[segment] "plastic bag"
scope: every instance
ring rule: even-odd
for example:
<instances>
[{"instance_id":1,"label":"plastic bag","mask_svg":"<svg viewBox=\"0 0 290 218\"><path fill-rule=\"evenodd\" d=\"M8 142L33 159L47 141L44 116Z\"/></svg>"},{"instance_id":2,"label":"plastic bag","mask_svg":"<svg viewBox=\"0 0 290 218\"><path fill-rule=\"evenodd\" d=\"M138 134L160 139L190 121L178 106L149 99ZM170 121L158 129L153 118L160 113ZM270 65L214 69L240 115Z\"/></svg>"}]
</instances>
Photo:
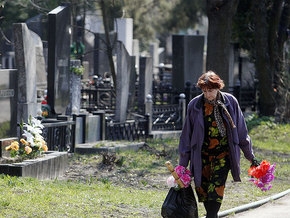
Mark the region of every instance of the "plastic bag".
<instances>
[{"instance_id":1,"label":"plastic bag","mask_svg":"<svg viewBox=\"0 0 290 218\"><path fill-rule=\"evenodd\" d=\"M161 209L161 214L163 218L198 218L198 212L197 203L191 186L177 190L173 188L170 189L166 197Z\"/></svg>"}]
</instances>

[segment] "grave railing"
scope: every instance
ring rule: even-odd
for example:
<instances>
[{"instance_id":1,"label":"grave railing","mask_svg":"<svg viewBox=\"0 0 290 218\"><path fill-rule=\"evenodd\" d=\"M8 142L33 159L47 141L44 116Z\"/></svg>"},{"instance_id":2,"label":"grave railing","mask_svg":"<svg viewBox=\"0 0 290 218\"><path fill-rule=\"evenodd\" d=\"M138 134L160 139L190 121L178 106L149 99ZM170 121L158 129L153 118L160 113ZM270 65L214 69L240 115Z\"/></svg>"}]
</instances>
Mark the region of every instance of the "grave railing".
<instances>
[{"instance_id":1,"label":"grave railing","mask_svg":"<svg viewBox=\"0 0 290 218\"><path fill-rule=\"evenodd\" d=\"M133 120L127 120L124 122L107 121L106 124L106 128L105 132L106 136L106 140L110 140L114 141L119 140L136 141L147 138L149 136L148 127L148 116L143 116L145 117Z\"/></svg>"},{"instance_id":2,"label":"grave railing","mask_svg":"<svg viewBox=\"0 0 290 218\"><path fill-rule=\"evenodd\" d=\"M257 91L255 87L245 87L235 86L233 87L229 87L229 93L233 94L237 99L242 110L243 111L245 111L247 108L253 110L251 111L256 111L257 103L258 99L257 101L256 93ZM191 99L198 95L202 93L201 90L193 86L192 87L190 82L186 83L185 91L187 105Z\"/></svg>"},{"instance_id":3,"label":"grave railing","mask_svg":"<svg viewBox=\"0 0 290 218\"><path fill-rule=\"evenodd\" d=\"M151 95L147 95L145 106L145 112L149 117L149 121L150 125L148 130L150 135L152 130L181 130L185 119L186 105L185 95L180 93L179 97L178 102L177 104L172 104L162 105L154 104Z\"/></svg>"},{"instance_id":4,"label":"grave railing","mask_svg":"<svg viewBox=\"0 0 290 218\"><path fill-rule=\"evenodd\" d=\"M61 151L74 152L75 144L75 121L70 121L56 120L53 119L49 120L43 120L42 123L44 127L43 130L42 135L47 143L48 147L48 150L55 151Z\"/></svg>"},{"instance_id":5,"label":"grave railing","mask_svg":"<svg viewBox=\"0 0 290 218\"><path fill-rule=\"evenodd\" d=\"M155 105L156 104L166 105L171 104L177 104L179 94L173 89L171 85L167 84L159 83L161 84L155 84L153 83L152 95L152 99Z\"/></svg>"},{"instance_id":6,"label":"grave railing","mask_svg":"<svg viewBox=\"0 0 290 218\"><path fill-rule=\"evenodd\" d=\"M236 94L239 96L237 96L240 106L243 112L244 111L248 108L252 110L252 111L256 111L257 107L256 90L253 88L240 88L239 92Z\"/></svg>"},{"instance_id":7,"label":"grave railing","mask_svg":"<svg viewBox=\"0 0 290 218\"><path fill-rule=\"evenodd\" d=\"M113 122L106 124L106 139L115 140L120 140L124 139L129 140L135 140L143 136L145 131L143 126L147 126L149 130L146 130L150 136L151 131L160 130L181 130L185 118L186 108L190 100L201 93L202 91L189 83L186 83L184 92L185 96L181 104L180 100L180 96L174 91L170 85L158 84L153 86L153 94L150 100L144 104L150 104L151 106L142 106L138 105L129 113L133 112L138 113L138 116L145 120L145 115L150 115L147 125L143 125L141 119L134 120L134 122L130 120L123 123ZM97 110L102 110L113 113L115 109L115 90L109 85L103 86L92 86L87 89L82 88L82 96L86 103L82 105L82 108L86 108L90 113ZM251 89L247 90L243 88L239 90L240 92L237 98L238 98L242 109L249 107L255 109L255 90ZM231 92L236 96L236 91L234 88ZM138 93L138 89L136 87L136 93Z\"/></svg>"},{"instance_id":8,"label":"grave railing","mask_svg":"<svg viewBox=\"0 0 290 218\"><path fill-rule=\"evenodd\" d=\"M115 108L116 96L114 88L110 86L96 87L98 86L89 86L91 87L82 88L81 91L81 108L85 109L90 112L92 111L99 110L114 110Z\"/></svg>"}]
</instances>

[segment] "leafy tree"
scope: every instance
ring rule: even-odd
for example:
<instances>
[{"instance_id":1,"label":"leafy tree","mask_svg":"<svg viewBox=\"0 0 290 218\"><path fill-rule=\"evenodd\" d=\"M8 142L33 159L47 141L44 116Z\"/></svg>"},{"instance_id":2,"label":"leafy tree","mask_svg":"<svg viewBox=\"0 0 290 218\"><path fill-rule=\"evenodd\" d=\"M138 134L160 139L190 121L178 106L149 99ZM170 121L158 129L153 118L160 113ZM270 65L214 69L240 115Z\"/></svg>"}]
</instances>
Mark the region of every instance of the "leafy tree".
<instances>
[{"instance_id":1,"label":"leafy tree","mask_svg":"<svg viewBox=\"0 0 290 218\"><path fill-rule=\"evenodd\" d=\"M1 28L6 29L4 28L11 27L11 26L13 23L22 22L26 20L31 17L35 16L38 13L34 10L28 10L28 2L26 1L20 1L22 2L14 1L3 1L2 4L3 9L2 10L2 15L3 19L1 24ZM17 7L17 11L16 9Z\"/></svg>"},{"instance_id":2,"label":"leafy tree","mask_svg":"<svg viewBox=\"0 0 290 218\"><path fill-rule=\"evenodd\" d=\"M133 24L134 34L134 38L139 39L140 43L141 50L143 51L148 49L148 44L153 41L159 40L160 44L165 47L165 42L168 36L180 32L180 30L186 30L195 27L199 20L202 14L201 12L204 5L204 1L180 0L161 0L157 1L153 0L123 0L123 6L124 16L127 17L133 18L134 22Z\"/></svg>"},{"instance_id":3,"label":"leafy tree","mask_svg":"<svg viewBox=\"0 0 290 218\"><path fill-rule=\"evenodd\" d=\"M180 1L176 2L175 6L171 8L169 15L170 15L168 19L167 24L168 29L175 32L179 32L181 30L187 30L187 29L195 27L195 26L199 21L202 16L206 13L205 10L205 1L201 1L183 0L184 1Z\"/></svg>"},{"instance_id":4,"label":"leafy tree","mask_svg":"<svg viewBox=\"0 0 290 218\"><path fill-rule=\"evenodd\" d=\"M154 1L150 0L123 0L107 1L102 0L98 1L101 9L106 38L107 52L111 70L115 85L115 72L112 57L112 51L114 46L114 42L110 40L109 33L113 29L113 25L115 18L119 18L121 17L133 19L133 30L134 38L139 39L140 43L141 51L147 50L150 42L155 41L157 37L164 46L165 44L165 40L167 36L183 28L194 27L197 22L199 17L197 11L202 4L195 1L165 0Z\"/></svg>"},{"instance_id":5,"label":"leafy tree","mask_svg":"<svg viewBox=\"0 0 290 218\"><path fill-rule=\"evenodd\" d=\"M164 5L164 1L140 0L123 0L123 7L124 17L129 17L133 19L133 30L134 38L139 39L140 44L140 48L143 52L148 49L148 44L151 42L156 40L157 32L156 30L161 26L160 19L162 16L166 19L168 11L172 5L172 1L168 1L168 5Z\"/></svg>"}]
</instances>

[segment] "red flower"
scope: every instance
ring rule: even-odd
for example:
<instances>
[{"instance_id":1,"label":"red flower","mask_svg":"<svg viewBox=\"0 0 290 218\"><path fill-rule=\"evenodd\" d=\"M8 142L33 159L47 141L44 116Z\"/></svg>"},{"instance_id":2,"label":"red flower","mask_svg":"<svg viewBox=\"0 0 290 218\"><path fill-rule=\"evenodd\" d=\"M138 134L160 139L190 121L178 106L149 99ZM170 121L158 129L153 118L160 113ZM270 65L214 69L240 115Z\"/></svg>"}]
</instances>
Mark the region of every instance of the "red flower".
<instances>
[{"instance_id":1,"label":"red flower","mask_svg":"<svg viewBox=\"0 0 290 218\"><path fill-rule=\"evenodd\" d=\"M265 160L263 160L259 166L255 167L256 166L250 167L249 171L248 169L248 173L251 177L252 176L256 178L259 178L265 175L268 171L270 167L270 163Z\"/></svg>"},{"instance_id":2,"label":"red flower","mask_svg":"<svg viewBox=\"0 0 290 218\"><path fill-rule=\"evenodd\" d=\"M252 178L249 180L252 182L263 191L269 190L272 186L270 182L275 178L274 173L276 164L271 165L270 163L265 160L263 160L260 165L256 167L254 166L249 168L248 173L248 174L254 178Z\"/></svg>"}]
</instances>

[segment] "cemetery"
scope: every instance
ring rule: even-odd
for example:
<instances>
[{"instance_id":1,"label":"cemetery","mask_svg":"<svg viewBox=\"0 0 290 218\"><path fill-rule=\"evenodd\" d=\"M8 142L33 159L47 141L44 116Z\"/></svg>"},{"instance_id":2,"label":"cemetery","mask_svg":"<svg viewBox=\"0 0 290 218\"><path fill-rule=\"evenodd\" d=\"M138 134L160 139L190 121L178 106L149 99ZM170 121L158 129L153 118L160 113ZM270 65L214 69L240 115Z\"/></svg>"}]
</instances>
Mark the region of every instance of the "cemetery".
<instances>
[{"instance_id":1,"label":"cemetery","mask_svg":"<svg viewBox=\"0 0 290 218\"><path fill-rule=\"evenodd\" d=\"M175 164L178 158L178 140L184 123L188 102L202 92L195 85L196 81L205 70L207 35L202 32L181 32L169 36L165 49L163 44L156 41L151 43L147 52L141 51L143 41L133 34L136 20L123 16L115 19L115 29L107 35L101 27L100 16L85 20L84 38L75 38L75 25L70 5L62 4L45 14L32 17L25 22L11 24L11 45L1 46L0 57L0 105L2 109L0 116L0 163L1 191L5 193L1 200L1 216L6 217L32 216L53 217L159 217L161 206L168 191L166 184L169 172L164 165L165 161L170 160ZM270 119L260 121L266 123L257 128L252 120L248 121L258 157L269 159L277 165L277 177L272 189L267 192L260 192L249 184L247 170L250 164L243 158L241 163L243 183L234 184L230 180L227 186L225 203L221 213L235 216L235 207L267 197L272 201L272 194L289 189L288 165L289 161L288 132ZM246 54L241 52L238 45L231 43L225 89L237 98L245 115L259 112L261 83L254 79L259 71ZM38 132L29 126L31 122L42 128ZM199 205L199 215L205 214L203 208ZM112 48L108 47L107 39L112 41Z\"/></svg>"},{"instance_id":2,"label":"cemetery","mask_svg":"<svg viewBox=\"0 0 290 218\"><path fill-rule=\"evenodd\" d=\"M48 151L37 166L33 166L37 160L28 160L22 163L4 165L0 164L0 173L22 176L30 176L40 178L56 178L64 172L68 154L76 152L83 153L99 151L106 148L94 149L94 144L99 141L126 141L127 144L134 142L134 146L128 145L127 149L137 149L147 138L178 137L184 121L188 102L201 92L195 86L197 79L204 70L204 53L205 35L172 35L172 63L164 63L157 44L152 44L150 55L142 56L139 52L138 39L133 39L133 27L131 18L118 18L116 31L111 37L117 37L113 52L116 69L116 79L110 72L109 64L103 51L105 47L103 33L94 33L94 39L92 61L77 59L71 55L72 50L70 38L70 6L64 4L54 9L48 13L47 29L47 42L41 39L43 25L37 20L30 23L17 23L13 24L14 50L6 52L2 59L2 69L0 69L0 103L2 110L0 121L4 133L0 141L1 148L0 159L8 155L4 148L13 141L20 138L22 132L19 126L21 122L27 122L30 116L39 119L44 127L42 135L48 146ZM256 97L255 84L251 83L251 73L240 73L236 66L242 64L245 72L251 72L252 65L245 60L238 63L233 44L231 61L232 71L228 90L238 98L244 110L256 110ZM27 167L24 171L18 170ZM51 168L50 172L44 169Z\"/></svg>"}]
</instances>

